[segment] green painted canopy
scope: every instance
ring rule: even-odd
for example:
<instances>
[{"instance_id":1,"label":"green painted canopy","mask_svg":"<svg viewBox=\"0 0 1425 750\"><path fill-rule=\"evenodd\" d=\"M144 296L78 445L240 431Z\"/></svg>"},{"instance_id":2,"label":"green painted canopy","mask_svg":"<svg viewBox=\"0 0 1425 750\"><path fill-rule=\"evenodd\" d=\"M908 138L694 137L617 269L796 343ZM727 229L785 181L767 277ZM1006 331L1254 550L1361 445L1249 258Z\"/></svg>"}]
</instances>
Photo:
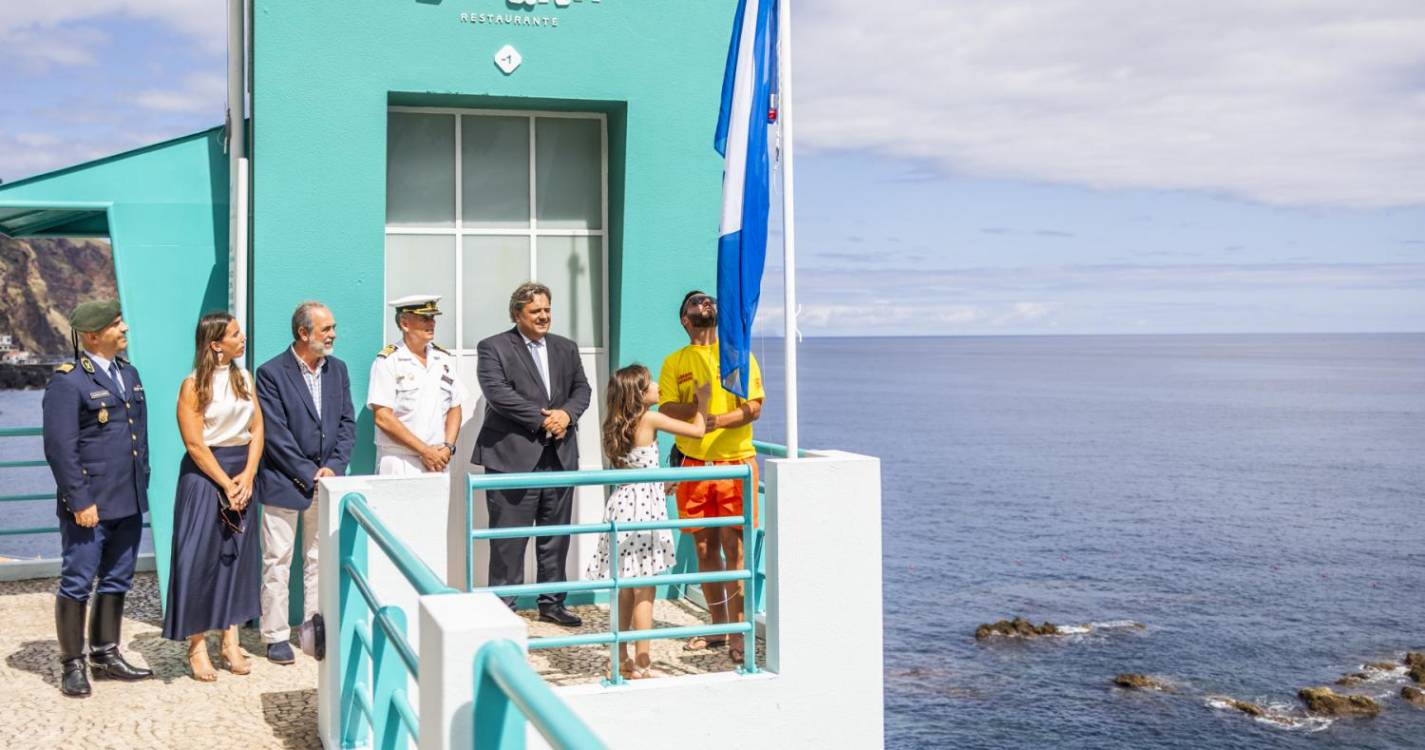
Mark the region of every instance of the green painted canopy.
<instances>
[{"instance_id":1,"label":"green painted canopy","mask_svg":"<svg viewBox=\"0 0 1425 750\"><path fill-rule=\"evenodd\" d=\"M100 208L14 207L0 207L0 234L16 238L43 237L104 237L110 235L106 211Z\"/></svg>"}]
</instances>

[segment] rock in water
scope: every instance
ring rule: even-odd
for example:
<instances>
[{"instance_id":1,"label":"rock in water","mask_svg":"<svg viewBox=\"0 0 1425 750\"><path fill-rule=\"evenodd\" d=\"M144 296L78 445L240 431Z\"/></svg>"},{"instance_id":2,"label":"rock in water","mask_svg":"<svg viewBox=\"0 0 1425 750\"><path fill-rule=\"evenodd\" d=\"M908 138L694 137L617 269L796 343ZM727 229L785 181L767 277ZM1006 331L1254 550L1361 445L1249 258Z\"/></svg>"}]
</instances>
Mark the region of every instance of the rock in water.
<instances>
[{"instance_id":1,"label":"rock in water","mask_svg":"<svg viewBox=\"0 0 1425 750\"><path fill-rule=\"evenodd\" d=\"M1114 684L1120 687L1133 689L1154 690L1165 692L1173 692L1172 687L1157 679L1142 674L1132 673L1124 673L1116 676L1113 680Z\"/></svg>"},{"instance_id":2,"label":"rock in water","mask_svg":"<svg viewBox=\"0 0 1425 750\"><path fill-rule=\"evenodd\" d=\"M1401 693L1402 698L1407 702L1421 708L1425 708L1425 690L1412 686L1403 686Z\"/></svg>"},{"instance_id":3,"label":"rock in water","mask_svg":"<svg viewBox=\"0 0 1425 750\"><path fill-rule=\"evenodd\" d=\"M1369 697L1356 695L1346 696L1336 694L1328 687L1317 687L1300 689L1298 696L1305 704L1310 713L1334 716L1376 716L1380 711L1379 705Z\"/></svg>"},{"instance_id":4,"label":"rock in water","mask_svg":"<svg viewBox=\"0 0 1425 750\"><path fill-rule=\"evenodd\" d=\"M1268 714L1264 708L1253 703L1225 696L1210 696L1208 700L1217 700L1236 710L1253 717L1264 717Z\"/></svg>"},{"instance_id":5,"label":"rock in water","mask_svg":"<svg viewBox=\"0 0 1425 750\"><path fill-rule=\"evenodd\" d=\"M1408 667L1425 667L1425 653L1417 652L1408 652L1405 657L1403 663Z\"/></svg>"},{"instance_id":6,"label":"rock in water","mask_svg":"<svg viewBox=\"0 0 1425 750\"><path fill-rule=\"evenodd\" d=\"M1399 665L1393 662L1372 662L1364 665L1367 670L1385 671L1386 672L1392 671L1399 667Z\"/></svg>"},{"instance_id":7,"label":"rock in water","mask_svg":"<svg viewBox=\"0 0 1425 750\"><path fill-rule=\"evenodd\" d=\"M1060 635L1058 627L1047 621L1040 625L1036 626L1023 617L1017 617L1012 620L1002 620L992 623L982 624L976 628L975 635L976 640L984 640L994 635L1013 636L1030 638L1039 636Z\"/></svg>"},{"instance_id":8,"label":"rock in water","mask_svg":"<svg viewBox=\"0 0 1425 750\"><path fill-rule=\"evenodd\" d=\"M1356 685L1370 678L1370 674L1363 672L1356 672L1344 676L1336 680L1335 684L1341 686L1351 686Z\"/></svg>"}]
</instances>

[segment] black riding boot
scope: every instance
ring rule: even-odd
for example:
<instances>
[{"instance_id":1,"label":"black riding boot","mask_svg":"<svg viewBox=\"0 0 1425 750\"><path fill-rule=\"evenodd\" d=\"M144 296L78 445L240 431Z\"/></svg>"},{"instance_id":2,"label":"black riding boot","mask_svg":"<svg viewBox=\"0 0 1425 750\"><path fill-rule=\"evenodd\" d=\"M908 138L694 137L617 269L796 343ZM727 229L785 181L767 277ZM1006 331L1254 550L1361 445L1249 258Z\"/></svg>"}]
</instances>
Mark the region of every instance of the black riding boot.
<instances>
[{"instance_id":1,"label":"black riding boot","mask_svg":"<svg viewBox=\"0 0 1425 750\"><path fill-rule=\"evenodd\" d=\"M152 676L152 671L132 666L123 659L118 649L125 594L96 594L89 625L90 661L95 679L113 679L129 681L145 679Z\"/></svg>"},{"instance_id":2,"label":"black riding boot","mask_svg":"<svg viewBox=\"0 0 1425 750\"><path fill-rule=\"evenodd\" d=\"M62 693L68 696L82 697L90 695L91 691L85 668L84 653L85 649L84 630L86 603L57 595L55 611L57 636L63 671L60 685Z\"/></svg>"}]
</instances>

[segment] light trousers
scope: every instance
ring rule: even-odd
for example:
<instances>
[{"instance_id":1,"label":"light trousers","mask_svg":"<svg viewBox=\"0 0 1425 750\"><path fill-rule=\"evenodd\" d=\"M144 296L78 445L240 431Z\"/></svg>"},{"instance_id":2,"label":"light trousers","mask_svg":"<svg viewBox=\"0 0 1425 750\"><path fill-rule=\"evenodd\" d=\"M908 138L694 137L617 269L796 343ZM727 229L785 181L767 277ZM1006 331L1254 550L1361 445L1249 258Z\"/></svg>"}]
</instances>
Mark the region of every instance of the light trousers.
<instances>
[{"instance_id":1,"label":"light trousers","mask_svg":"<svg viewBox=\"0 0 1425 750\"><path fill-rule=\"evenodd\" d=\"M268 644L287 641L290 637L289 614L289 588L290 570L300 518L303 565L303 621L309 620L318 608L318 547L316 540L319 520L316 500L306 510L300 511L271 506L263 506L262 523L263 570L262 575L260 628L262 640Z\"/></svg>"},{"instance_id":2,"label":"light trousers","mask_svg":"<svg viewBox=\"0 0 1425 750\"><path fill-rule=\"evenodd\" d=\"M378 475L398 475L413 476L426 472L419 456L414 454L383 450L378 446L376 462Z\"/></svg>"}]
</instances>

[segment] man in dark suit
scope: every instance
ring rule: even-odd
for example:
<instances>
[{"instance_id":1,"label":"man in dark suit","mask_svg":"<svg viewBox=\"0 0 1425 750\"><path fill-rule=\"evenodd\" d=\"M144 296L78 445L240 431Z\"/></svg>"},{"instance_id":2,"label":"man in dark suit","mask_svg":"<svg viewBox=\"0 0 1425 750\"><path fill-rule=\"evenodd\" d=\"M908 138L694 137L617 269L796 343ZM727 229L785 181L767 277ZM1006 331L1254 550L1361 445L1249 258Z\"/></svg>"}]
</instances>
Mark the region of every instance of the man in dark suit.
<instances>
[{"instance_id":1,"label":"man in dark suit","mask_svg":"<svg viewBox=\"0 0 1425 750\"><path fill-rule=\"evenodd\" d=\"M588 407L591 393L575 341L549 333L551 318L550 289L532 281L517 288L510 298L509 311L515 327L478 343L478 379L487 407L471 461L484 467L487 474L517 472L573 470L578 468L577 421ZM572 513L572 487L488 491L487 504L491 528L569 524ZM524 583L523 566L526 538L491 540L489 584L495 586ZM568 535L536 537L537 580L541 583L564 581L569 540ZM582 621L564 607L565 593L539 595L540 619L575 628ZM515 597L504 597L513 609Z\"/></svg>"},{"instance_id":2,"label":"man in dark suit","mask_svg":"<svg viewBox=\"0 0 1425 750\"><path fill-rule=\"evenodd\" d=\"M145 394L138 372L119 353L127 348L127 330L117 300L83 302L69 315L76 360L57 366L43 396L43 443L46 458L55 480L62 549L60 584L56 601L56 624L62 667L61 690L65 695L83 697L92 692L85 670L85 614L92 584L99 578L88 633L89 657L95 679L139 680L152 676L152 671L129 665L118 651L125 596L131 585L142 532L142 514L147 511L149 473Z\"/></svg>"},{"instance_id":3,"label":"man in dark suit","mask_svg":"<svg viewBox=\"0 0 1425 750\"><path fill-rule=\"evenodd\" d=\"M264 507L262 527L263 561L260 628L270 662L289 665L296 659L289 642L288 589L289 571L300 519L303 563L304 622L317 610L318 547L315 542L319 520L314 498L319 480L345 474L356 435L347 365L331 354L336 337L336 324L330 310L319 302L301 302L292 315L293 344L257 369L256 389L264 420L265 447L254 493Z\"/></svg>"}]
</instances>

